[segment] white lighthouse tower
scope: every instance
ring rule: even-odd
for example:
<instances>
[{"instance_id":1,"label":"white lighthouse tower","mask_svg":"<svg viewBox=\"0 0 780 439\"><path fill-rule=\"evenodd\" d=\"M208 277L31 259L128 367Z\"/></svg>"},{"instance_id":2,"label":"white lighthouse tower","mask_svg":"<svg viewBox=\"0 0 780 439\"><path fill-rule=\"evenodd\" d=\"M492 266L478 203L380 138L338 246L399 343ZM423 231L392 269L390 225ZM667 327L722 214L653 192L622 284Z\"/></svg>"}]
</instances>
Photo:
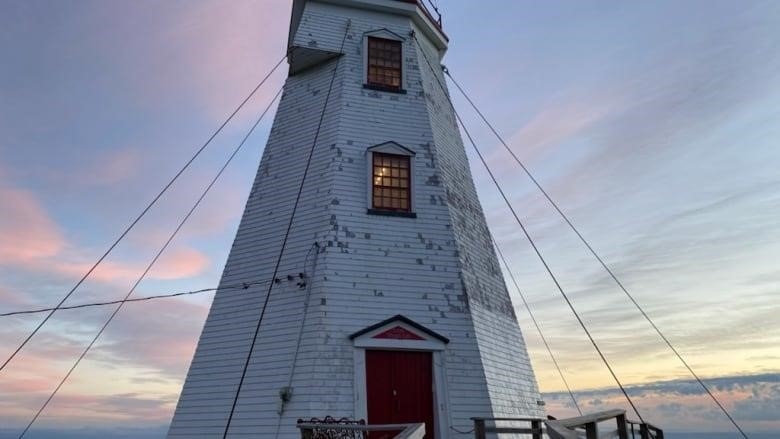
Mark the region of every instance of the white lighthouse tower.
<instances>
[{"instance_id":1,"label":"white lighthouse tower","mask_svg":"<svg viewBox=\"0 0 780 439\"><path fill-rule=\"evenodd\" d=\"M470 417L538 417L543 415L536 381L494 251L453 113L443 88L444 79L440 66L448 41L439 24L414 0L294 0L289 39L289 76L247 205L170 426L168 438L297 438L296 419L328 416L364 419L371 424L426 422L427 437L448 438L472 427Z\"/></svg>"}]
</instances>

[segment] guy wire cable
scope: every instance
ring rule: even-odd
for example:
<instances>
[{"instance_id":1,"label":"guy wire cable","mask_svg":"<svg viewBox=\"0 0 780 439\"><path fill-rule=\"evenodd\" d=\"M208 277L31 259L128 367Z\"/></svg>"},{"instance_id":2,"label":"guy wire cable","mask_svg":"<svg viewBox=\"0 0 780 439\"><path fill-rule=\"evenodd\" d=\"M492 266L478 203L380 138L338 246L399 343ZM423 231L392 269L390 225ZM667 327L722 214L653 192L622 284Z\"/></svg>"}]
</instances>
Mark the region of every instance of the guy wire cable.
<instances>
[{"instance_id":1,"label":"guy wire cable","mask_svg":"<svg viewBox=\"0 0 780 439\"><path fill-rule=\"evenodd\" d=\"M275 278L278 272L300 200L313 155L319 136L338 70L345 42L351 26L351 20L347 19L346 27L339 52L330 82L312 144L310 148L298 191L293 206L280 249L271 278ZM232 404L222 437L226 439L230 428L240 394L252 356L257 339L261 326L270 298L274 284L270 283L262 306L258 320L246 358Z\"/></svg>"},{"instance_id":2,"label":"guy wire cable","mask_svg":"<svg viewBox=\"0 0 780 439\"><path fill-rule=\"evenodd\" d=\"M174 176L120 235L91 267L69 291L47 315L33 330L0 366L1 372L65 302L91 274L98 266L113 250L156 203L162 196L205 149L211 142L233 118L276 70L287 57L287 53L282 58L239 105L235 109L228 117Z\"/></svg>"},{"instance_id":3,"label":"guy wire cable","mask_svg":"<svg viewBox=\"0 0 780 439\"><path fill-rule=\"evenodd\" d=\"M274 96L260 116L223 165L215 176L205 188L200 196L172 233L164 244L159 250L129 291L124 298L125 301L129 298L173 240L212 188L241 149L265 115L270 109L284 88L282 87ZM98 332L72 366L20 435L19 439L23 438L46 407L99 338L126 302L122 301L115 309Z\"/></svg>"},{"instance_id":4,"label":"guy wire cable","mask_svg":"<svg viewBox=\"0 0 780 439\"><path fill-rule=\"evenodd\" d=\"M308 315L310 299L318 260L321 246L318 241L315 241L310 248L304 259L304 270L306 286L306 290L304 298L303 311L297 337L296 345L292 360L287 383L288 397L291 397L294 392L292 384L296 367L306 321ZM281 400L278 415L274 437L277 438L281 427L281 422L287 400ZM308 259L311 252L316 249L312 265L311 272L307 271Z\"/></svg>"},{"instance_id":5,"label":"guy wire cable","mask_svg":"<svg viewBox=\"0 0 780 439\"><path fill-rule=\"evenodd\" d=\"M645 422L643 418L614 371L582 319L544 258L530 234L516 212L509 200L470 134L470 133L462 121L459 114L452 103L444 85L438 77L434 68L421 45L415 36L413 36L426 62L431 70L433 75L447 100L456 118L477 154L499 192L536 254L577 320L589 339L594 348L605 365L633 410L642 423Z\"/></svg>"},{"instance_id":6,"label":"guy wire cable","mask_svg":"<svg viewBox=\"0 0 780 439\"><path fill-rule=\"evenodd\" d=\"M152 300L185 296L218 291L216 290L245 289L257 285L265 284L269 281L263 281L261 282L248 282L243 284L237 285L222 286L213 288L207 288L195 290L165 294L161 294L121 300L85 303L76 305L66 306L59 307L59 310L68 310L111 305L122 303L127 303L148 301ZM55 308L43 308L37 309L0 313L0 317L4 317L33 314L45 312L53 310Z\"/></svg>"},{"instance_id":7,"label":"guy wire cable","mask_svg":"<svg viewBox=\"0 0 780 439\"><path fill-rule=\"evenodd\" d=\"M456 117L484 166L516 220L540 260L561 294L583 329L615 381L641 422L646 423L611 366L582 319L544 258L527 229L520 219L487 163L457 112L455 112Z\"/></svg>"},{"instance_id":8,"label":"guy wire cable","mask_svg":"<svg viewBox=\"0 0 780 439\"><path fill-rule=\"evenodd\" d=\"M518 164L551 205L563 219L618 286L638 310L645 319L703 389L744 438L749 439L746 434L727 410L669 340L619 279L569 218L552 198L526 166L508 145L503 138L451 74L448 69L444 69L445 73L500 142L507 151Z\"/></svg>"},{"instance_id":9,"label":"guy wire cable","mask_svg":"<svg viewBox=\"0 0 780 439\"><path fill-rule=\"evenodd\" d=\"M556 369L580 416L584 415L561 369L535 316L531 309L529 304L514 275L511 270L509 265L500 247L495 239L491 235L491 239L504 266L529 315L541 338L545 347L553 362Z\"/></svg>"}]
</instances>

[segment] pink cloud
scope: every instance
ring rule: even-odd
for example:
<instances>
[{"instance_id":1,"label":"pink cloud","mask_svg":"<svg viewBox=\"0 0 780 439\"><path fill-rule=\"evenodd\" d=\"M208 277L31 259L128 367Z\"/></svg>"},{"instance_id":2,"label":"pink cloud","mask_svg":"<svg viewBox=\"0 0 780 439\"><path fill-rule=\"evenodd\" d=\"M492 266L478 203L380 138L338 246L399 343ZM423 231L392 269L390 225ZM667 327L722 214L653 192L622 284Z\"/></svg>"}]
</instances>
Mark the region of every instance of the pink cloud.
<instances>
[{"instance_id":1,"label":"pink cloud","mask_svg":"<svg viewBox=\"0 0 780 439\"><path fill-rule=\"evenodd\" d=\"M291 1L263 1L237 0L230 2L230 8L219 2L190 3L186 8L163 9L155 18L164 21L165 25L149 28L154 33L143 38L145 60L155 65L154 75L140 69L135 65L128 65L123 69L131 88L144 105L161 105L161 99L171 99L172 93L184 92L191 95L201 107L194 110L204 110L209 118L225 116L234 108L285 53ZM267 102L280 84L285 70L283 65L274 85L269 84L258 93L257 102ZM117 49L107 43L103 50L110 54ZM150 43L154 41L166 41L165 45ZM182 101L182 96L176 96L174 101Z\"/></svg>"},{"instance_id":2,"label":"pink cloud","mask_svg":"<svg viewBox=\"0 0 780 439\"><path fill-rule=\"evenodd\" d=\"M575 135L601 118L607 111L607 106L590 104L575 101L560 105L555 105L544 109L513 135L509 142L514 147L522 148L526 155L532 156L541 152L545 146L556 144Z\"/></svg>"},{"instance_id":3,"label":"pink cloud","mask_svg":"<svg viewBox=\"0 0 780 439\"><path fill-rule=\"evenodd\" d=\"M172 280L193 277L205 271L209 265L209 259L204 253L192 248L185 247L172 250L163 254L146 278L153 279ZM146 263L142 262L122 262L104 261L90 274L90 279L106 283L134 281L144 270ZM92 266L92 262L54 261L47 265L49 270L63 275L75 278L82 276Z\"/></svg>"},{"instance_id":4,"label":"pink cloud","mask_svg":"<svg viewBox=\"0 0 780 439\"><path fill-rule=\"evenodd\" d=\"M106 151L94 154L92 158L84 157L84 163L75 168L57 167L48 166L41 164L27 167L26 178L45 179L51 183L60 187L68 187L99 186L113 185L128 180L137 175L142 163L142 158L138 149L117 147Z\"/></svg>"},{"instance_id":5,"label":"pink cloud","mask_svg":"<svg viewBox=\"0 0 780 439\"><path fill-rule=\"evenodd\" d=\"M22 295L14 291L1 287L0 288L0 302L3 306L3 309L8 306L19 306L26 305L28 302L26 298Z\"/></svg>"},{"instance_id":6,"label":"pink cloud","mask_svg":"<svg viewBox=\"0 0 780 439\"><path fill-rule=\"evenodd\" d=\"M65 243L56 224L50 218L31 192L16 188L0 187L0 205L3 211L0 217L0 264L18 265L28 264L37 260L55 255L61 251Z\"/></svg>"},{"instance_id":7,"label":"pink cloud","mask_svg":"<svg viewBox=\"0 0 780 439\"><path fill-rule=\"evenodd\" d=\"M627 98L624 91L617 89L590 92L586 95L555 99L540 110L533 117L510 136L503 135L508 145L522 161L528 164L539 159L565 141L584 134L591 127L603 120L624 110L627 104ZM498 171L517 173L519 169L511 157L494 137L496 144L487 154L487 162Z\"/></svg>"},{"instance_id":8,"label":"pink cloud","mask_svg":"<svg viewBox=\"0 0 780 439\"><path fill-rule=\"evenodd\" d=\"M179 298L160 300L150 303L140 303L128 304L123 318L116 321L112 330L110 343L106 342L99 349L104 361L123 364L129 367L138 366L155 369L156 378L181 380L185 373L194 352L199 333L209 309L208 304L194 303Z\"/></svg>"},{"instance_id":9,"label":"pink cloud","mask_svg":"<svg viewBox=\"0 0 780 439\"><path fill-rule=\"evenodd\" d=\"M193 77L210 106L220 114L237 103L284 54L288 27L288 18L291 8L290 2L266 2L242 1L232 3L229 9L218 3L204 3L187 9L178 26L170 28L170 36L185 41L199 41L197 46L191 46L183 54L192 66ZM272 87L263 87L258 100L266 101L276 92Z\"/></svg>"},{"instance_id":10,"label":"pink cloud","mask_svg":"<svg viewBox=\"0 0 780 439\"><path fill-rule=\"evenodd\" d=\"M212 238L226 231L229 226L234 226L241 217L248 193L248 187L239 186L226 179L217 183L206 197L178 235L178 239L184 242L190 242L199 238ZM193 181L197 181L198 185L183 185L179 190L176 197L166 200L165 211L167 224L141 224L136 232L128 238L139 248L152 248L158 246L168 238L175 223L167 216L174 216L178 219L189 210L203 189L203 181L207 181L214 176L203 172L194 174ZM246 184L251 185L251 181Z\"/></svg>"},{"instance_id":11,"label":"pink cloud","mask_svg":"<svg viewBox=\"0 0 780 439\"><path fill-rule=\"evenodd\" d=\"M126 148L108 152L97 158L88 169L86 169L79 173L81 183L91 185L103 185L112 184L124 181L136 175L141 159L138 151L134 149Z\"/></svg>"},{"instance_id":12,"label":"pink cloud","mask_svg":"<svg viewBox=\"0 0 780 439\"><path fill-rule=\"evenodd\" d=\"M219 186L215 187L213 191L209 194L209 198L205 200L200 213L192 218L186 232L190 236L209 236L223 231L230 224L239 220L242 214L248 193L248 188L244 187L231 186L226 180Z\"/></svg>"},{"instance_id":13,"label":"pink cloud","mask_svg":"<svg viewBox=\"0 0 780 439\"><path fill-rule=\"evenodd\" d=\"M162 257L150 273L150 278L163 279L178 279L192 277L202 273L209 265L209 258L203 253L192 248L180 248L172 251Z\"/></svg>"},{"instance_id":14,"label":"pink cloud","mask_svg":"<svg viewBox=\"0 0 780 439\"><path fill-rule=\"evenodd\" d=\"M0 265L19 267L78 278L88 271L93 262L91 258L85 260L73 246L64 239L57 224L51 219L33 193L27 190L6 186L0 186L0 205L4 209L0 218ZM161 257L148 278L163 279L178 279L191 277L201 273L209 266L209 258L198 250L188 247L179 247L169 251ZM118 261L104 260L89 277L101 282L127 281L137 278L146 266L144 261ZM115 171L132 168L133 154L118 153L113 160L114 165L108 166ZM7 290L0 290L0 298L17 302L23 299L17 294L13 294ZM220 217L217 222L222 223L227 220Z\"/></svg>"},{"instance_id":15,"label":"pink cloud","mask_svg":"<svg viewBox=\"0 0 780 439\"><path fill-rule=\"evenodd\" d=\"M47 418L67 419L67 423L90 423L95 420L167 420L173 411L181 383L194 350L200 328L209 306L180 299L167 299L153 302L132 303L126 306L121 317L116 319L112 325L46 411ZM0 417L20 423L29 420L32 410L38 407L59 380L83 347L86 341L74 339L75 334L71 330L46 332L33 351L24 351L19 359L7 370L3 379L3 390L0 394ZM80 313L62 314L73 324L84 325ZM1 338L15 338L18 334L0 331ZM100 378L94 377L90 370L100 370ZM116 382L106 378L116 376Z\"/></svg>"},{"instance_id":16,"label":"pink cloud","mask_svg":"<svg viewBox=\"0 0 780 439\"><path fill-rule=\"evenodd\" d=\"M108 261L104 261L91 273L90 278L101 282L117 282L128 281L138 277L141 272L142 268L140 264L127 264ZM93 262L83 262L61 261L53 261L47 265L47 270L55 273L76 279L84 275L92 266Z\"/></svg>"},{"instance_id":17,"label":"pink cloud","mask_svg":"<svg viewBox=\"0 0 780 439\"><path fill-rule=\"evenodd\" d=\"M76 278L87 272L93 263L91 259L84 260L77 254L64 251L72 246L63 238L58 226L47 214L31 191L8 187L0 187L0 204L3 208L3 212L0 216L0 265L12 266L60 274ZM187 247L169 250L158 262L149 277L159 279L177 279L190 277L201 273L209 266L209 258L200 251ZM111 261L106 259L92 274L90 278L103 282L125 281L137 278L145 266L144 262ZM22 300L20 296L7 290L0 290L0 296L5 302ZM200 228L210 229L215 226L214 222L222 224L228 220L220 214L217 218L210 218Z\"/></svg>"},{"instance_id":18,"label":"pink cloud","mask_svg":"<svg viewBox=\"0 0 780 439\"><path fill-rule=\"evenodd\" d=\"M47 214L32 192L17 188L6 186L0 188L0 206L4 207L0 219L0 266L19 268L32 272L59 276L72 280L80 278L92 267L94 252L90 251L87 257L85 252L63 237L58 226ZM203 252L187 246L179 246L166 251L146 279L174 280L194 277L206 271L210 265L210 259ZM147 247L142 258L116 260L106 259L91 274L89 279L104 284L120 285L126 288L141 275L151 254ZM0 291L0 300L3 304L3 311L9 311L22 308L37 301L33 297L2 287ZM118 162L125 163L134 159L119 158Z\"/></svg>"}]
</instances>

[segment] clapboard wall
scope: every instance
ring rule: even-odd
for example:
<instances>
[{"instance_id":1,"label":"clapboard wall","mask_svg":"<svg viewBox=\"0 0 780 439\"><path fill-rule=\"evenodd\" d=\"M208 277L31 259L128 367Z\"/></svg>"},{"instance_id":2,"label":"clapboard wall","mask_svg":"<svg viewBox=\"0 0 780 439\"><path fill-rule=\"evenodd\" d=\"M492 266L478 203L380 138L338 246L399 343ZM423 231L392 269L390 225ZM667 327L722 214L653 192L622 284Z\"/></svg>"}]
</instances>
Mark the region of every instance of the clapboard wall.
<instances>
[{"instance_id":1,"label":"clapboard wall","mask_svg":"<svg viewBox=\"0 0 780 439\"><path fill-rule=\"evenodd\" d=\"M265 151L220 284L224 286L270 280L334 72L336 76L279 271L280 283L274 283L228 437L298 437L295 420L315 416L355 416L353 348L349 334L399 313L451 339L443 355L447 401L445 438L453 431L448 428L470 429L470 416L540 416L539 395L523 341L493 250L448 99L440 87L441 73L426 63L423 53L438 67L443 52L435 49L422 30L406 16L308 0L303 9L290 46L338 52L344 39L343 55L288 78ZM222 288L217 292L187 376L168 437L222 437L269 284L242 289ZM413 151L414 218L368 215L368 148L391 140ZM403 40L403 94L364 89L364 38L376 31L391 32ZM279 389L292 385L292 396L280 415ZM297 273L307 273L307 286L299 288ZM385 7L397 3L384 0Z\"/></svg>"}]
</instances>

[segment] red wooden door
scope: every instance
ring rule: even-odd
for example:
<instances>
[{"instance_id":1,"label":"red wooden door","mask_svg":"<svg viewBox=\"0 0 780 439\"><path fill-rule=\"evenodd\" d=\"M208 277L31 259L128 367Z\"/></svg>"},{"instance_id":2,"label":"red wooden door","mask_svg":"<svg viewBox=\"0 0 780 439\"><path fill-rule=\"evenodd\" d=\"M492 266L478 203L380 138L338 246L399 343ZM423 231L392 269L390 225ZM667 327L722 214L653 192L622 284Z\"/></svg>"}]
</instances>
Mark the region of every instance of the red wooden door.
<instances>
[{"instance_id":1,"label":"red wooden door","mask_svg":"<svg viewBox=\"0 0 780 439\"><path fill-rule=\"evenodd\" d=\"M434 421L432 366L432 356L430 352L367 350L366 355L366 376L368 424L389 424L426 422L426 438L434 439ZM372 433L371 438L392 438L397 432L384 434Z\"/></svg>"}]
</instances>

